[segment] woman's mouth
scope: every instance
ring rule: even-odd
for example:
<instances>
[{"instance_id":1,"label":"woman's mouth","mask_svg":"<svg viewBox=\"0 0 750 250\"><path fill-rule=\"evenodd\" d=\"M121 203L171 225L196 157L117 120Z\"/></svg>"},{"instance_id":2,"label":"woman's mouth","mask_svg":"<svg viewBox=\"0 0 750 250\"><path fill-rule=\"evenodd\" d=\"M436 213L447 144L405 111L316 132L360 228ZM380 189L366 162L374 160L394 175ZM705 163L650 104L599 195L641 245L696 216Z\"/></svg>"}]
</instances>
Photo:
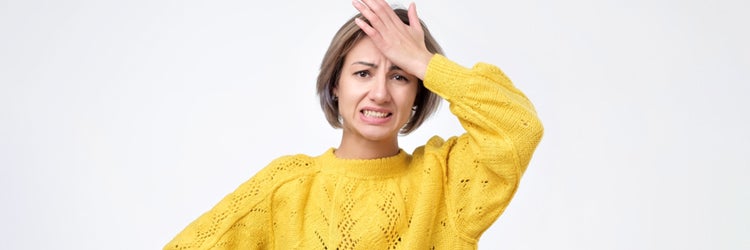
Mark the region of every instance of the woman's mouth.
<instances>
[{"instance_id":1,"label":"woman's mouth","mask_svg":"<svg viewBox=\"0 0 750 250\"><path fill-rule=\"evenodd\" d=\"M388 117L392 115L392 113L382 112L371 110L362 110L361 112L364 116L374 118L384 118Z\"/></svg>"}]
</instances>

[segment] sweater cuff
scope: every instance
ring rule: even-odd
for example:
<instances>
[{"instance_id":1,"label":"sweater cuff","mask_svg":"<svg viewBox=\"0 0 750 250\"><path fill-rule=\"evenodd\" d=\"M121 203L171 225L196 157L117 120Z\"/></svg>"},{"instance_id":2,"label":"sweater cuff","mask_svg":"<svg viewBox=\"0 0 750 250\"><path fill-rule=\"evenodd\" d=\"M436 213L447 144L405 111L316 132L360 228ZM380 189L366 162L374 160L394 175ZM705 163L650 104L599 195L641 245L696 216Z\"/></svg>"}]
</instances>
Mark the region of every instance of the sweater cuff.
<instances>
[{"instance_id":1,"label":"sweater cuff","mask_svg":"<svg viewBox=\"0 0 750 250\"><path fill-rule=\"evenodd\" d=\"M459 93L461 86L465 87L464 83L457 82L461 79L469 79L471 74L471 70L460 65L439 54L435 54L428 64L427 70L425 74L425 78L423 82L426 88L439 95L446 100L450 100L451 95L457 95L454 93Z\"/></svg>"}]
</instances>

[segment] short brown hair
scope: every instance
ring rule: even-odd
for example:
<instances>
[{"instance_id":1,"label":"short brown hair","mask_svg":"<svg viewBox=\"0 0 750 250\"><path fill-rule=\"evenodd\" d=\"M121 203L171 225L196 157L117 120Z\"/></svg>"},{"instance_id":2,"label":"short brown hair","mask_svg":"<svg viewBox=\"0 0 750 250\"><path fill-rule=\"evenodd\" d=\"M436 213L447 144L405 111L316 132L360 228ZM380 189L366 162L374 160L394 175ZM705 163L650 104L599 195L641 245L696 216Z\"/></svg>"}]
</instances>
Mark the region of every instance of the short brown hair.
<instances>
[{"instance_id":1,"label":"short brown hair","mask_svg":"<svg viewBox=\"0 0 750 250\"><path fill-rule=\"evenodd\" d=\"M338 102L334 97L333 90L338 86L338 82L343 65L345 57L358 41L367 36L353 21L357 18L361 18L369 24L369 21L363 18L361 14L357 14L345 23L338 31L332 40L320 66L320 70L317 81L317 93L319 97L320 104L330 125L335 128L341 128L342 126L339 115ZM417 128L430 116L436 111L439 105L441 98L436 94L424 87L422 80L420 78L417 94L414 103L415 108L414 113L407 123L400 131L401 134L407 134L413 131ZM440 46L432 36L422 20L420 20L420 24L424 32L425 45L429 52L433 53L444 54ZM395 13L405 24L409 25L408 11L403 9L394 9Z\"/></svg>"}]
</instances>

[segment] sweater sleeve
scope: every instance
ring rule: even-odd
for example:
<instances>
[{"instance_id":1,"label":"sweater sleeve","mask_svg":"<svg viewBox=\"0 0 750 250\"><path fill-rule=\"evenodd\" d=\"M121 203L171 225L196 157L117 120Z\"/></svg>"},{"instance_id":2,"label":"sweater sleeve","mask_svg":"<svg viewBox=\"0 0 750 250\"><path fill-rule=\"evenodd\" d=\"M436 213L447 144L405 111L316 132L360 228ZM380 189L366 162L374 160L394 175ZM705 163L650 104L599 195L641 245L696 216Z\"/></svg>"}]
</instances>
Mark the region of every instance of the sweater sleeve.
<instances>
[{"instance_id":1,"label":"sweater sleeve","mask_svg":"<svg viewBox=\"0 0 750 250\"><path fill-rule=\"evenodd\" d=\"M531 103L524 94L517 89L499 68L488 64L480 63L469 69L461 66L440 55L435 55L430 61L424 82L426 87L448 101L452 113L458 118L466 133L440 144L439 151L440 158L444 159L444 177L446 197L450 219L462 236L475 241L492 224L508 205L518 186L520 180L543 133L543 128Z\"/></svg>"},{"instance_id":2,"label":"sweater sleeve","mask_svg":"<svg viewBox=\"0 0 750 250\"><path fill-rule=\"evenodd\" d=\"M292 178L301 172L300 168L309 167L309 162L300 157L286 156L275 160L224 198L210 210L191 223L171 241L163 249L266 249L272 247L271 199L269 198L280 183L287 179Z\"/></svg>"}]
</instances>

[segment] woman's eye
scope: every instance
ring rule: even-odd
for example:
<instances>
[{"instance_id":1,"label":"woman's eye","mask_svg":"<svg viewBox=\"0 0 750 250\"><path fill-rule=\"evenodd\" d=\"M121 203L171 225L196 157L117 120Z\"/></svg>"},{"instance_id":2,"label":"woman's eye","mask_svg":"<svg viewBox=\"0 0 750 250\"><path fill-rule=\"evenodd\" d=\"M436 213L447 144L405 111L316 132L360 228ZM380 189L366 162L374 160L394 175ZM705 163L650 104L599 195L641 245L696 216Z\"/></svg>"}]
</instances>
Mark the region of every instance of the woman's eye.
<instances>
[{"instance_id":1,"label":"woman's eye","mask_svg":"<svg viewBox=\"0 0 750 250\"><path fill-rule=\"evenodd\" d=\"M402 75L399 75L397 74L393 76L393 79L400 81L408 81L408 78Z\"/></svg>"},{"instance_id":2,"label":"woman's eye","mask_svg":"<svg viewBox=\"0 0 750 250\"><path fill-rule=\"evenodd\" d=\"M353 74L359 77L367 77L369 76L369 72L367 71L358 71Z\"/></svg>"}]
</instances>

